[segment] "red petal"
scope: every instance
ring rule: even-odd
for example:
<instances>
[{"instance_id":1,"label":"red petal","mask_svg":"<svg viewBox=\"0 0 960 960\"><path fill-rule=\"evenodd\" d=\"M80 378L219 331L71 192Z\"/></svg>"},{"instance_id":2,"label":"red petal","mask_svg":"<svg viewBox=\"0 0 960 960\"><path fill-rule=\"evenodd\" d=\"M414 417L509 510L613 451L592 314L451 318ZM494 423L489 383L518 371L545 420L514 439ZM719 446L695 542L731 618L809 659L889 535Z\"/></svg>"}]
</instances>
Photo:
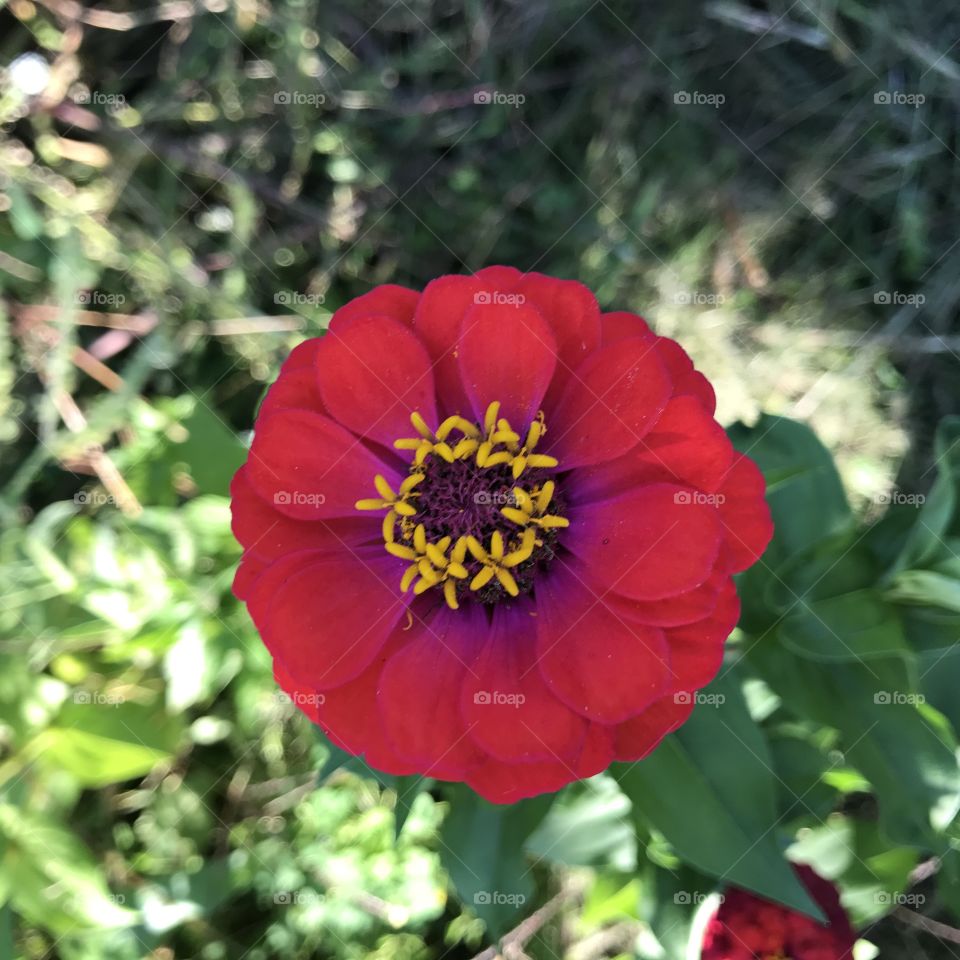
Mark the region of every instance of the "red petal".
<instances>
[{"instance_id":1,"label":"red petal","mask_svg":"<svg viewBox=\"0 0 960 960\"><path fill-rule=\"evenodd\" d=\"M399 592L399 579L403 571L403 563L375 548L362 548L352 553L291 555L302 562L294 564L287 557L273 565L284 571L272 578L273 567L256 583L250 603L250 611L267 609L260 632L266 646L296 682L320 691L350 681L365 669L383 645L394 626L407 609L407 598ZM272 596L265 607L267 589Z\"/></svg>"},{"instance_id":2,"label":"red petal","mask_svg":"<svg viewBox=\"0 0 960 960\"><path fill-rule=\"evenodd\" d=\"M573 764L550 762L511 764L491 759L480 765L468 774L466 781L469 786L490 802L502 804L511 803L544 793L558 790L570 782L594 776L608 767L614 758L612 728L594 723L589 725L579 759Z\"/></svg>"},{"instance_id":3,"label":"red petal","mask_svg":"<svg viewBox=\"0 0 960 960\"><path fill-rule=\"evenodd\" d=\"M740 572L755 563L763 553L772 538L774 531L770 510L765 498L765 483L762 473L753 460L737 452L724 483L719 488L718 495L723 498L719 505L719 513L727 532L726 545L733 572Z\"/></svg>"},{"instance_id":4,"label":"red petal","mask_svg":"<svg viewBox=\"0 0 960 960\"><path fill-rule=\"evenodd\" d=\"M521 433L536 416L556 366L556 343L549 325L533 307L525 305L483 304L470 308L464 319L457 351L461 378L471 402L476 419L482 423L488 404L501 401L501 414Z\"/></svg>"},{"instance_id":5,"label":"red petal","mask_svg":"<svg viewBox=\"0 0 960 960\"><path fill-rule=\"evenodd\" d=\"M582 749L587 723L557 700L543 681L536 663L536 621L532 603L526 602L507 608L495 608L492 626L480 653L467 672L463 686L463 714L474 741L495 758L509 762L573 760Z\"/></svg>"},{"instance_id":6,"label":"red petal","mask_svg":"<svg viewBox=\"0 0 960 960\"><path fill-rule=\"evenodd\" d=\"M498 265L492 265L475 272L474 277L483 282L487 289L503 293L511 293L524 275L514 267Z\"/></svg>"},{"instance_id":7,"label":"red petal","mask_svg":"<svg viewBox=\"0 0 960 960\"><path fill-rule=\"evenodd\" d=\"M381 520L371 515L321 521L294 520L274 509L256 494L248 479L248 468L246 464L237 471L231 484L232 532L240 544L264 560L273 560L288 553L305 550L329 550L350 549L365 543L377 542L381 535Z\"/></svg>"},{"instance_id":8,"label":"red petal","mask_svg":"<svg viewBox=\"0 0 960 960\"><path fill-rule=\"evenodd\" d=\"M311 366L299 366L292 369L283 368L278 379L269 389L261 404L258 414L258 419L270 413L283 409L302 409L321 414L326 413L319 391L315 368Z\"/></svg>"},{"instance_id":9,"label":"red petal","mask_svg":"<svg viewBox=\"0 0 960 960\"><path fill-rule=\"evenodd\" d=\"M331 691L319 692L298 684L290 677L279 663L274 663L274 676L277 682L298 708L314 723L323 729L328 738L338 747L356 756L363 756L368 765L383 772L395 775L407 775L417 772L414 766L401 760L388 745L378 711L375 709L376 687L385 658L383 651L359 677Z\"/></svg>"},{"instance_id":10,"label":"red petal","mask_svg":"<svg viewBox=\"0 0 960 960\"><path fill-rule=\"evenodd\" d=\"M458 413L469 417L472 408L461 381L455 351L463 318L467 311L486 295L487 284L480 278L455 275L448 275L436 279L427 285L418 303L413 322L415 331L425 345L434 363L434 376L442 414Z\"/></svg>"},{"instance_id":11,"label":"red petal","mask_svg":"<svg viewBox=\"0 0 960 960\"><path fill-rule=\"evenodd\" d=\"M263 564L260 574L252 583L244 598L250 616L262 638L267 626L267 616L275 593L294 575L317 560L323 558L326 554L314 551L305 551L294 554L289 554L278 560L268 564Z\"/></svg>"},{"instance_id":12,"label":"red petal","mask_svg":"<svg viewBox=\"0 0 960 960\"><path fill-rule=\"evenodd\" d=\"M319 703L324 698L323 694L297 683L285 670L279 662L274 661L273 668L274 680L288 696L294 705L314 723L319 723Z\"/></svg>"},{"instance_id":13,"label":"red petal","mask_svg":"<svg viewBox=\"0 0 960 960\"><path fill-rule=\"evenodd\" d=\"M578 567L577 575L557 558L548 576L538 582L537 601L538 658L543 676L554 693L572 709L589 718L604 723L617 723L637 713L669 689L670 670L668 648L662 631L654 627L626 620L611 610L606 603L585 586L580 577L585 571Z\"/></svg>"},{"instance_id":14,"label":"red petal","mask_svg":"<svg viewBox=\"0 0 960 960\"><path fill-rule=\"evenodd\" d=\"M716 607L722 590L730 581L729 574L721 570L715 572L702 584L690 591L659 600L647 601L631 600L613 594L609 599L615 609L622 609L626 615L641 622L661 627L670 627L696 623L708 617Z\"/></svg>"},{"instance_id":15,"label":"red petal","mask_svg":"<svg viewBox=\"0 0 960 960\"><path fill-rule=\"evenodd\" d=\"M460 709L461 691L467 667L487 629L485 612L473 603L455 611L442 608L426 620L417 619L405 633L406 644L389 659L381 675L378 699L388 738L398 754L416 765L424 775L461 780L466 769L483 757L469 735Z\"/></svg>"},{"instance_id":16,"label":"red petal","mask_svg":"<svg viewBox=\"0 0 960 960\"><path fill-rule=\"evenodd\" d=\"M670 650L670 660L674 675L674 691L692 692L705 686L713 680L722 664L725 642L738 622L740 610L739 599L732 579L728 579L719 596L716 607L710 616L701 621L666 629L665 633Z\"/></svg>"},{"instance_id":17,"label":"red petal","mask_svg":"<svg viewBox=\"0 0 960 960\"><path fill-rule=\"evenodd\" d=\"M331 416L357 434L379 442L390 449L394 440L411 434L410 414L417 410L430 425L436 423L433 374L430 359L424 346L406 326L389 317L355 317L341 323L324 340L317 356L321 397Z\"/></svg>"},{"instance_id":18,"label":"red petal","mask_svg":"<svg viewBox=\"0 0 960 960\"><path fill-rule=\"evenodd\" d=\"M319 721L324 728L330 730L344 745L349 752L363 756L370 765L385 772L407 774L417 772L416 765L401 759L390 745L377 702L379 684L383 669L390 657L401 645L402 626L398 625L384 647L362 674L348 683L326 692L319 708Z\"/></svg>"},{"instance_id":19,"label":"red petal","mask_svg":"<svg viewBox=\"0 0 960 960\"><path fill-rule=\"evenodd\" d=\"M638 487L619 497L577 506L568 510L569 524L563 544L581 559L596 576L601 576L607 589L637 600L655 600L691 591L710 577L718 557L722 535L722 526L716 508L696 501L696 492L676 485L658 483Z\"/></svg>"},{"instance_id":20,"label":"red petal","mask_svg":"<svg viewBox=\"0 0 960 960\"><path fill-rule=\"evenodd\" d=\"M640 337L648 341L655 340L656 336L642 317L626 311L618 311L601 314L601 330L603 347L631 337Z\"/></svg>"},{"instance_id":21,"label":"red petal","mask_svg":"<svg viewBox=\"0 0 960 960\"><path fill-rule=\"evenodd\" d=\"M703 407L700 401L690 395L671 399L653 429L623 457L578 471L571 483L570 500L580 502L612 497L644 482L678 482L696 487L702 491L715 491L725 479L733 458L733 448L724 430Z\"/></svg>"},{"instance_id":22,"label":"red petal","mask_svg":"<svg viewBox=\"0 0 960 960\"><path fill-rule=\"evenodd\" d=\"M658 355L668 371L673 383L675 395L692 395L698 398L711 415L716 411L716 397L712 386L702 374L695 370L693 362L682 347L674 340L664 337L658 337L655 343Z\"/></svg>"},{"instance_id":23,"label":"red petal","mask_svg":"<svg viewBox=\"0 0 960 960\"><path fill-rule=\"evenodd\" d=\"M524 275L513 291L523 295L528 303L533 305L552 326L557 346L557 376L548 393L548 404L552 406L560 396L565 382L600 344L600 329L599 308L592 292L578 281L563 280L532 272Z\"/></svg>"},{"instance_id":24,"label":"red petal","mask_svg":"<svg viewBox=\"0 0 960 960\"><path fill-rule=\"evenodd\" d=\"M268 566L267 562L258 558L251 554L247 554L242 559L236 571L232 585L232 593L239 599L243 601L247 599L251 592L256 581Z\"/></svg>"},{"instance_id":25,"label":"red petal","mask_svg":"<svg viewBox=\"0 0 960 960\"><path fill-rule=\"evenodd\" d=\"M256 493L282 513L295 519L314 520L336 517L357 517L356 500L375 495L373 481L376 474L383 474L396 490L400 477L370 452L355 436L329 418L302 410L280 410L259 419L247 464L248 478Z\"/></svg>"},{"instance_id":26,"label":"red petal","mask_svg":"<svg viewBox=\"0 0 960 960\"><path fill-rule=\"evenodd\" d=\"M693 709L694 704L692 696L676 698L673 694L657 701L640 714L616 726L615 739L616 760L621 761L633 761L640 760L652 751L667 734L680 727L688 718Z\"/></svg>"},{"instance_id":27,"label":"red petal","mask_svg":"<svg viewBox=\"0 0 960 960\"><path fill-rule=\"evenodd\" d=\"M298 369L311 368L315 365L316 354L323 339L318 337L304 340L294 348L282 365L281 372L291 372Z\"/></svg>"},{"instance_id":28,"label":"red petal","mask_svg":"<svg viewBox=\"0 0 960 960\"><path fill-rule=\"evenodd\" d=\"M406 325L410 326L420 295L417 291L394 284L383 284L348 302L334 313L329 324L329 332L338 332L343 324L358 318L374 316L383 316L390 317Z\"/></svg>"},{"instance_id":29,"label":"red petal","mask_svg":"<svg viewBox=\"0 0 960 960\"><path fill-rule=\"evenodd\" d=\"M597 351L584 362L569 380L557 407L547 417L547 434L544 451L559 457L561 469L599 463L620 456L636 445L653 426L670 398L671 388L670 381L652 346L636 337Z\"/></svg>"}]
</instances>

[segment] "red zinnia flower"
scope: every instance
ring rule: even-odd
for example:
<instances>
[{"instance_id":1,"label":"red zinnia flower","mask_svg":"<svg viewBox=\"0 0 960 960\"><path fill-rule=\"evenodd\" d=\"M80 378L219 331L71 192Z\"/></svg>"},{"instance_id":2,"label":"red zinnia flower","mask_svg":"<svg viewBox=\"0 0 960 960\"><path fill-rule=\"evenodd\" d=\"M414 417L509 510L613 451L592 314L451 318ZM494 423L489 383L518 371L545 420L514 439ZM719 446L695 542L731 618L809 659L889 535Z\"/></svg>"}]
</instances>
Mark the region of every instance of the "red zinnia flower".
<instances>
[{"instance_id":1,"label":"red zinnia flower","mask_svg":"<svg viewBox=\"0 0 960 960\"><path fill-rule=\"evenodd\" d=\"M593 295L580 284L495 266L471 276L443 276L422 291L383 285L336 311L326 337L305 342L292 353L260 409L250 456L233 481L233 529L245 552L235 583L274 659L277 680L334 742L380 770L464 781L491 801L510 802L597 773L614 760L638 760L687 718L695 691L713 679L740 609L731 576L756 561L773 533L761 474L753 462L735 451L714 418L714 391L675 341L655 336L640 317L624 312L601 314Z\"/></svg>"},{"instance_id":2,"label":"red zinnia flower","mask_svg":"<svg viewBox=\"0 0 960 960\"><path fill-rule=\"evenodd\" d=\"M856 937L840 901L836 887L806 866L795 866L795 872L828 920L826 926L806 916L737 888L731 888L705 931L701 960L851 960Z\"/></svg>"}]
</instances>

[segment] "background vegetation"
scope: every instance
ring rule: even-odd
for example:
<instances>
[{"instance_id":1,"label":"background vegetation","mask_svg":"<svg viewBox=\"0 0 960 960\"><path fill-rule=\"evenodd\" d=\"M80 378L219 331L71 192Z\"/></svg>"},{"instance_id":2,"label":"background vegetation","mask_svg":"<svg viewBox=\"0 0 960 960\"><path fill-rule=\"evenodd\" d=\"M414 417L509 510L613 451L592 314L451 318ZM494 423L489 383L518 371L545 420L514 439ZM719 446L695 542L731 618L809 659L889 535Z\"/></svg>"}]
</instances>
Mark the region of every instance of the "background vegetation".
<instances>
[{"instance_id":1,"label":"background vegetation","mask_svg":"<svg viewBox=\"0 0 960 960\"><path fill-rule=\"evenodd\" d=\"M486 948L499 921L452 896L451 836L489 838L489 822L450 822L448 794L399 787L327 762L329 751L273 685L265 652L229 587L238 552L228 530L227 482L242 456L259 398L292 345L322 331L332 309L379 282L421 285L436 275L501 262L583 280L606 306L633 309L684 343L718 388L722 421L755 423L761 410L810 422L837 460L859 522L869 525L895 491L922 496L935 480L935 423L958 408L960 11L948 4L816 0L647 4L610 0L498 2L217 0L85 6L72 0L11 0L0 9L0 427L3 530L0 555L0 956L73 960L468 957ZM686 906L706 888L653 832L638 854L627 801L611 776L565 798L530 838L511 864L534 920L505 951L515 957L654 955L653 930L671 957L687 927L650 911L651 902ZM818 830L781 799L780 816L802 843L878 856L914 899L884 904L864 880L857 915L886 956L951 957L950 883L934 888L938 862L877 848L870 784L815 769ZM409 815L395 844L395 811Z\"/></svg>"}]
</instances>

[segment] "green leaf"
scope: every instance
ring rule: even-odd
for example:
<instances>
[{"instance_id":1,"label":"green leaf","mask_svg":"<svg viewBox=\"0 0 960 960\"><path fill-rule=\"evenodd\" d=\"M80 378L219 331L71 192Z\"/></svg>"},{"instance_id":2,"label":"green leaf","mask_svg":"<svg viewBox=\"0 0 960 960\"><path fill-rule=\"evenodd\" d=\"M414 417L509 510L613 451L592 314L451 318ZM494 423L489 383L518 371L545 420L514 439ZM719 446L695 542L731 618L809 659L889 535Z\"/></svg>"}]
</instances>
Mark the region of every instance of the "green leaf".
<instances>
[{"instance_id":1,"label":"green leaf","mask_svg":"<svg viewBox=\"0 0 960 960\"><path fill-rule=\"evenodd\" d=\"M957 508L960 501L960 417L952 416L941 419L936 432L934 447L934 460L938 467L938 475L918 514L901 552L890 571L891 575L907 569L925 566L934 558L949 535L958 533L957 526L960 521L960 512Z\"/></svg>"},{"instance_id":2,"label":"green leaf","mask_svg":"<svg viewBox=\"0 0 960 960\"><path fill-rule=\"evenodd\" d=\"M530 853L539 858L574 866L609 864L624 872L634 870L636 863L636 840L630 817L630 802L612 777L601 775L563 792L542 823L528 841L527 848Z\"/></svg>"},{"instance_id":3,"label":"green leaf","mask_svg":"<svg viewBox=\"0 0 960 960\"><path fill-rule=\"evenodd\" d=\"M103 879L100 869L86 848L69 829L53 821L47 813L39 814L7 804L0 804L0 833L6 841L0 868L10 885L10 899L14 909L32 923L40 924L60 934L75 932L77 925L106 928L128 926L136 920L136 914L116 904Z\"/></svg>"},{"instance_id":4,"label":"green leaf","mask_svg":"<svg viewBox=\"0 0 960 960\"><path fill-rule=\"evenodd\" d=\"M544 818L554 799L553 795L542 795L507 806L493 805L460 784L445 787L451 806L441 829L441 858L461 901L483 920L491 937L498 938L515 924L522 913L529 913L534 885L525 851L526 841Z\"/></svg>"},{"instance_id":5,"label":"green leaf","mask_svg":"<svg viewBox=\"0 0 960 960\"><path fill-rule=\"evenodd\" d=\"M854 524L840 478L830 454L806 425L785 418L763 415L753 428L736 423L728 432L734 447L756 460L767 481L767 500L772 513L775 531L773 539L760 561L739 577L743 609L741 623L750 632L760 633L776 620L768 593L782 585L778 572L821 541L849 533Z\"/></svg>"},{"instance_id":6,"label":"green leaf","mask_svg":"<svg viewBox=\"0 0 960 960\"><path fill-rule=\"evenodd\" d=\"M764 414L752 428L736 423L728 432L736 449L754 459L762 470L768 485L767 499L773 514L776 535L765 556L766 563L776 568L791 557L820 540L846 530L852 519L843 486L831 455L809 427L796 421Z\"/></svg>"},{"instance_id":7,"label":"green leaf","mask_svg":"<svg viewBox=\"0 0 960 960\"><path fill-rule=\"evenodd\" d=\"M107 695L77 691L75 700L67 703L61 710L54 725L41 732L27 748L26 752L35 755L39 762L68 772L83 786L95 788L145 775L159 762L170 758L176 750L180 733L179 724L172 718L159 719L156 711L144 705L113 700Z\"/></svg>"},{"instance_id":8,"label":"green leaf","mask_svg":"<svg viewBox=\"0 0 960 960\"><path fill-rule=\"evenodd\" d=\"M183 440L170 446L165 455L172 467L185 468L201 493L228 496L231 479L246 457L247 451L240 439L214 410L199 400L190 415L181 422Z\"/></svg>"},{"instance_id":9,"label":"green leaf","mask_svg":"<svg viewBox=\"0 0 960 960\"><path fill-rule=\"evenodd\" d=\"M666 958L670 960L684 960L689 954L692 935L703 912L713 913L720 904L715 882L687 866L676 870L652 869L647 871L646 888L641 899L641 918L648 923ZM696 956L700 953L701 937L696 944Z\"/></svg>"},{"instance_id":10,"label":"green leaf","mask_svg":"<svg viewBox=\"0 0 960 960\"><path fill-rule=\"evenodd\" d=\"M947 717L955 731L960 730L960 699L957 688L957 679L960 675L960 642L949 647L924 651L917 655L917 664L922 692L928 702ZM955 634L960 640L960 630Z\"/></svg>"},{"instance_id":11,"label":"green leaf","mask_svg":"<svg viewBox=\"0 0 960 960\"><path fill-rule=\"evenodd\" d=\"M906 604L927 605L954 612L960 612L960 580L937 572L926 570L907 570L896 575L885 593L886 598L892 602Z\"/></svg>"},{"instance_id":12,"label":"green leaf","mask_svg":"<svg viewBox=\"0 0 960 960\"><path fill-rule=\"evenodd\" d=\"M819 600L801 597L780 626L780 636L785 645L802 656L825 661L863 660L878 657L909 654L902 626L893 608L883 600L877 590L865 589Z\"/></svg>"},{"instance_id":13,"label":"green leaf","mask_svg":"<svg viewBox=\"0 0 960 960\"><path fill-rule=\"evenodd\" d=\"M777 814L773 765L763 735L750 716L735 678L729 673L711 684L707 692L718 696L716 708L703 703L697 707L685 725L668 737L650 757L624 768L618 778L632 802L636 817L649 822L666 837L682 860L711 877L748 889L819 919L823 917L783 857L776 838Z\"/></svg>"},{"instance_id":14,"label":"green leaf","mask_svg":"<svg viewBox=\"0 0 960 960\"><path fill-rule=\"evenodd\" d=\"M924 847L943 847L943 838L937 835L955 814L960 802L960 771L957 766L954 737L942 715L923 703L923 696L918 692L912 664L901 658L874 659L867 662L835 662L826 666L795 655L776 642L752 645L748 655L753 666L784 701L784 705L797 716L838 729L845 757L869 782L878 795L881 822L893 841Z\"/></svg>"},{"instance_id":15,"label":"green leaf","mask_svg":"<svg viewBox=\"0 0 960 960\"><path fill-rule=\"evenodd\" d=\"M433 780L419 775L408 775L406 776L397 776L394 788L396 795L394 811L394 824L395 838L398 838L409 816L416 798L433 784Z\"/></svg>"}]
</instances>

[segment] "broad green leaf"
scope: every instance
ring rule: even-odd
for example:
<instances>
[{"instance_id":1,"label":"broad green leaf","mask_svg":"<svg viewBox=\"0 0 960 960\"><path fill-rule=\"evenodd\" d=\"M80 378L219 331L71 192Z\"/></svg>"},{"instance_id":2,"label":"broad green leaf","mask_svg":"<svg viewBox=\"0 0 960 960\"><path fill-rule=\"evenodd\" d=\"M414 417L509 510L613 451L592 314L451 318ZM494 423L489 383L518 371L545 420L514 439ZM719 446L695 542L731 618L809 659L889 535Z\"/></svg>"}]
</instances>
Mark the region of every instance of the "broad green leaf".
<instances>
[{"instance_id":1,"label":"broad green leaf","mask_svg":"<svg viewBox=\"0 0 960 960\"><path fill-rule=\"evenodd\" d=\"M823 664L795 655L778 643L754 644L748 654L752 665L782 698L786 708L800 717L835 728L841 735L840 746L848 762L866 778L877 793L882 825L894 842L924 847L944 845L937 835L956 812L960 799L960 782L954 738L944 718L924 702L917 689L914 666L901 658Z\"/></svg>"},{"instance_id":2,"label":"broad green leaf","mask_svg":"<svg viewBox=\"0 0 960 960\"><path fill-rule=\"evenodd\" d=\"M763 472L767 483L767 501L771 509L775 530L774 537L761 559L740 577L740 592L743 609L741 623L745 629L759 634L776 620L767 593L780 585L779 571L820 541L848 533L854 523L839 476L830 454L806 425L785 418L763 415L753 428L738 423L727 431L735 447L755 460Z\"/></svg>"},{"instance_id":3,"label":"broad green leaf","mask_svg":"<svg viewBox=\"0 0 960 960\"><path fill-rule=\"evenodd\" d=\"M914 848L893 846L875 822L859 819L846 820L849 833L847 844L852 855L840 879L842 901L856 927L862 927L888 913L896 904L900 894L907 890L911 874L918 862L918 853Z\"/></svg>"},{"instance_id":4,"label":"broad green leaf","mask_svg":"<svg viewBox=\"0 0 960 960\"><path fill-rule=\"evenodd\" d=\"M542 795L510 805L493 805L463 786L455 785L445 789L451 805L441 831L441 860L451 879L461 901L484 921L491 937L498 938L524 915L531 912L534 885L525 851L527 840L546 815L554 799L553 795Z\"/></svg>"},{"instance_id":5,"label":"broad green leaf","mask_svg":"<svg viewBox=\"0 0 960 960\"><path fill-rule=\"evenodd\" d=\"M685 960L693 928L698 915L703 910L715 911L719 903L719 892L715 882L688 867L682 867L674 871L651 869L647 871L645 889L641 895L640 916L648 924L667 960Z\"/></svg>"},{"instance_id":6,"label":"broad green leaf","mask_svg":"<svg viewBox=\"0 0 960 960\"><path fill-rule=\"evenodd\" d=\"M763 734L751 718L734 676L729 674L715 681L707 690L723 698L716 707L703 704L696 708L686 724L667 738L650 757L619 770L618 779L631 801L636 818L650 823L664 835L684 862L725 883L740 886L818 918L822 916L784 858L776 838L777 815L775 773Z\"/></svg>"},{"instance_id":7,"label":"broad green leaf","mask_svg":"<svg viewBox=\"0 0 960 960\"><path fill-rule=\"evenodd\" d=\"M396 776L394 788L396 799L394 809L394 836L398 838L411 812L416 798L433 784L433 780L419 775Z\"/></svg>"},{"instance_id":8,"label":"broad green leaf","mask_svg":"<svg viewBox=\"0 0 960 960\"><path fill-rule=\"evenodd\" d=\"M157 711L141 704L120 701L110 694L77 691L74 700L66 702L52 726L40 733L25 750L44 765L66 770L83 786L99 787L145 775L159 762L170 758L177 748L181 726L172 718L158 718Z\"/></svg>"},{"instance_id":9,"label":"broad green leaf","mask_svg":"<svg viewBox=\"0 0 960 960\"><path fill-rule=\"evenodd\" d=\"M836 790L825 782L824 776L831 767L831 762L827 754L808 740L784 733L773 733L769 740L769 748L777 778L778 798L784 820L810 817L825 818L834 807L836 800Z\"/></svg>"},{"instance_id":10,"label":"broad green leaf","mask_svg":"<svg viewBox=\"0 0 960 960\"><path fill-rule=\"evenodd\" d=\"M10 883L10 899L15 910L33 923L39 923L62 934L76 930L78 924L89 927L120 927L129 925L137 919L135 913L118 905L106 886L100 870L87 849L72 832L49 817L7 804L0 804L0 833L5 841L0 869Z\"/></svg>"},{"instance_id":11,"label":"broad green leaf","mask_svg":"<svg viewBox=\"0 0 960 960\"><path fill-rule=\"evenodd\" d=\"M767 499L773 513L776 535L765 556L767 564L776 568L792 556L820 540L844 531L850 526L851 516L845 493L831 455L807 425L785 418L764 414L752 428L737 423L727 431L735 447L756 461L763 472L767 483Z\"/></svg>"},{"instance_id":12,"label":"broad green leaf","mask_svg":"<svg viewBox=\"0 0 960 960\"><path fill-rule=\"evenodd\" d=\"M894 655L908 655L909 651L900 621L894 609L875 590L867 589L822 599L800 598L780 625L780 636L786 646L802 656L825 661L863 660Z\"/></svg>"},{"instance_id":13,"label":"broad green leaf","mask_svg":"<svg viewBox=\"0 0 960 960\"><path fill-rule=\"evenodd\" d=\"M958 677L960 677L960 630L955 635L957 640L953 646L923 651L917 656L917 666L921 689L928 702L947 717L955 732L960 730L960 696L958 696Z\"/></svg>"},{"instance_id":14,"label":"broad green leaf","mask_svg":"<svg viewBox=\"0 0 960 960\"><path fill-rule=\"evenodd\" d=\"M636 840L630 817L630 802L610 776L601 775L563 792L542 823L528 840L527 849L535 857L569 865L609 864L626 873L636 866Z\"/></svg>"},{"instance_id":15,"label":"broad green leaf","mask_svg":"<svg viewBox=\"0 0 960 960\"><path fill-rule=\"evenodd\" d=\"M907 570L896 575L885 592L886 599L896 603L931 606L954 612L960 612L960 580L937 572L926 570Z\"/></svg>"},{"instance_id":16,"label":"broad green leaf","mask_svg":"<svg viewBox=\"0 0 960 960\"><path fill-rule=\"evenodd\" d=\"M943 419L938 426L934 446L934 457L938 470L938 475L917 516L899 556L890 571L891 576L904 570L928 565L938 553L947 537L958 532L960 493L960 417L952 416Z\"/></svg>"},{"instance_id":17,"label":"broad green leaf","mask_svg":"<svg viewBox=\"0 0 960 960\"><path fill-rule=\"evenodd\" d=\"M166 453L167 461L174 467L182 464L201 493L228 496L231 478L244 461L247 451L240 439L211 407L198 400L191 414L180 423L183 431L175 434L181 442L171 444Z\"/></svg>"}]
</instances>

